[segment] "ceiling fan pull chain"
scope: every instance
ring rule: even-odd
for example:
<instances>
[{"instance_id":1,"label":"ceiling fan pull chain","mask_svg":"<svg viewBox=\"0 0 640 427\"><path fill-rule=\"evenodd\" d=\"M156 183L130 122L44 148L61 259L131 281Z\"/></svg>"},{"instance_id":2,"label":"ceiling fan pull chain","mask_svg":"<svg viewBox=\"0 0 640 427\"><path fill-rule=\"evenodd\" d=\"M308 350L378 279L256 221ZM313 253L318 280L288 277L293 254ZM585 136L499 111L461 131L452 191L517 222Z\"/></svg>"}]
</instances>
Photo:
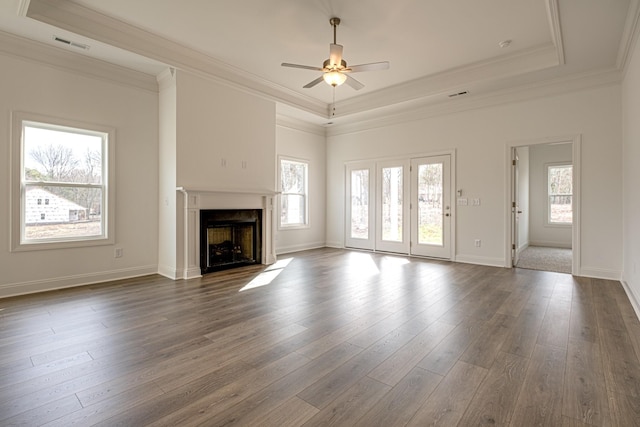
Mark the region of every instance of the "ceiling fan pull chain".
<instances>
[{"instance_id":1,"label":"ceiling fan pull chain","mask_svg":"<svg viewBox=\"0 0 640 427\"><path fill-rule=\"evenodd\" d=\"M335 117L335 100L336 86L333 86L333 95L332 112L332 117Z\"/></svg>"}]
</instances>

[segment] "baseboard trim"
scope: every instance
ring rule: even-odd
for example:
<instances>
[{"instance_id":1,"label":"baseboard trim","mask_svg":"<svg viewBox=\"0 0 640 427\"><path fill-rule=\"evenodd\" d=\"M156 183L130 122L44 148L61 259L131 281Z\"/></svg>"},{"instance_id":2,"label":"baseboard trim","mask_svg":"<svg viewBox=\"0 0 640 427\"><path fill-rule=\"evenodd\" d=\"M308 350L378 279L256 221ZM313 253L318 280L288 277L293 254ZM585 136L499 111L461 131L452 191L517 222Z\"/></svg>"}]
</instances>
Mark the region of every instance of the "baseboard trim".
<instances>
[{"instance_id":1,"label":"baseboard trim","mask_svg":"<svg viewBox=\"0 0 640 427\"><path fill-rule=\"evenodd\" d=\"M479 256L469 255L455 255L455 262L463 263L480 265L498 267L509 267L504 265L504 258L496 258Z\"/></svg>"},{"instance_id":2,"label":"baseboard trim","mask_svg":"<svg viewBox=\"0 0 640 427\"><path fill-rule=\"evenodd\" d=\"M603 269L599 268L587 267L581 266L580 270L578 275L584 277L621 281L621 272L619 271Z\"/></svg>"},{"instance_id":3,"label":"baseboard trim","mask_svg":"<svg viewBox=\"0 0 640 427\"><path fill-rule=\"evenodd\" d=\"M571 242L567 243L560 242L546 241L530 241L528 245L529 246L548 247L555 248L570 249L573 247L572 246Z\"/></svg>"},{"instance_id":4,"label":"baseboard trim","mask_svg":"<svg viewBox=\"0 0 640 427\"><path fill-rule=\"evenodd\" d=\"M276 253L278 255L286 254L296 252L307 250L323 248L328 246L323 242L315 242L317 243L304 244L287 246L285 247L277 248Z\"/></svg>"},{"instance_id":5,"label":"baseboard trim","mask_svg":"<svg viewBox=\"0 0 640 427\"><path fill-rule=\"evenodd\" d=\"M345 246L343 242L339 242L337 241L335 242L328 242L323 246L336 249L345 249Z\"/></svg>"},{"instance_id":6,"label":"baseboard trim","mask_svg":"<svg viewBox=\"0 0 640 427\"><path fill-rule=\"evenodd\" d=\"M635 295L632 288L629 285L625 280L621 280L621 282L629 300L633 308L638 319L639 321L640 319L640 298Z\"/></svg>"},{"instance_id":7,"label":"baseboard trim","mask_svg":"<svg viewBox=\"0 0 640 427\"><path fill-rule=\"evenodd\" d=\"M126 279L148 275L157 274L158 270L158 265L152 265L148 266L142 266L104 272L68 276L10 284L0 286L0 298L5 298L43 292L88 285L117 280Z\"/></svg>"},{"instance_id":8,"label":"baseboard trim","mask_svg":"<svg viewBox=\"0 0 640 427\"><path fill-rule=\"evenodd\" d=\"M178 270L167 266L159 265L158 267L158 271L157 273L163 276L173 280L177 280L182 278L178 276Z\"/></svg>"}]
</instances>

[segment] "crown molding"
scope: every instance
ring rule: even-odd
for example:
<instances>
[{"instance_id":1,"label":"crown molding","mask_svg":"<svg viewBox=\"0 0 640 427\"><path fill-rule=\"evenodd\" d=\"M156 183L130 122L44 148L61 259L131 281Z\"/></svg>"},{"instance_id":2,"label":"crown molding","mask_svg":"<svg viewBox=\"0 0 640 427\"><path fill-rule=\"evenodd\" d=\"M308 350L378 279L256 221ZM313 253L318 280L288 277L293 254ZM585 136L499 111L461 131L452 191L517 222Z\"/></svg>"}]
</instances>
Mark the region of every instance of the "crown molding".
<instances>
[{"instance_id":1,"label":"crown molding","mask_svg":"<svg viewBox=\"0 0 640 427\"><path fill-rule=\"evenodd\" d=\"M30 0L19 0L17 15L22 17L26 17L30 2Z\"/></svg>"},{"instance_id":2,"label":"crown molding","mask_svg":"<svg viewBox=\"0 0 640 427\"><path fill-rule=\"evenodd\" d=\"M548 43L534 48L461 67L389 87L367 94L352 98L336 104L339 109L341 118L350 115L419 99L427 97L440 96L444 99L448 99L449 94L465 90L475 83L498 80L559 65L557 50L553 43Z\"/></svg>"},{"instance_id":3,"label":"crown molding","mask_svg":"<svg viewBox=\"0 0 640 427\"><path fill-rule=\"evenodd\" d=\"M552 40L556 49L559 65L565 65L564 45L563 42L559 11L558 0L547 0L546 5L547 14L551 33Z\"/></svg>"},{"instance_id":4,"label":"crown molding","mask_svg":"<svg viewBox=\"0 0 640 427\"><path fill-rule=\"evenodd\" d=\"M617 69L609 69L595 72L591 72L543 81L494 91L489 94L459 99L454 102L448 99L440 102L422 105L411 103L403 107L398 106L392 111L382 109L374 114L369 114L357 121L351 120L342 124L338 124L326 129L327 137L341 135L395 125L450 114L500 105L559 95L608 85L620 84L622 80L622 72Z\"/></svg>"},{"instance_id":5,"label":"crown molding","mask_svg":"<svg viewBox=\"0 0 640 427\"><path fill-rule=\"evenodd\" d=\"M326 135L326 128L322 126L313 124L308 122L285 115L281 114L276 114L276 126L313 134L323 137L327 136Z\"/></svg>"},{"instance_id":6,"label":"crown molding","mask_svg":"<svg viewBox=\"0 0 640 427\"><path fill-rule=\"evenodd\" d=\"M55 68L83 75L87 77L108 81L153 92L158 92L158 85L154 76L109 63L43 43L31 40L12 34L0 31L0 52L12 56L48 65Z\"/></svg>"},{"instance_id":7,"label":"crown molding","mask_svg":"<svg viewBox=\"0 0 640 427\"><path fill-rule=\"evenodd\" d=\"M71 1L49 0L31 0L27 13L28 17L119 48L130 51L179 69L200 75L214 76L216 80L223 81L237 88L278 102L282 102L318 116L326 116L327 104L263 79L170 40L123 22Z\"/></svg>"},{"instance_id":8,"label":"crown molding","mask_svg":"<svg viewBox=\"0 0 640 427\"><path fill-rule=\"evenodd\" d=\"M616 65L618 69L621 69L625 74L634 46L638 39L640 32L640 0L630 0L629 7L618 53Z\"/></svg>"}]
</instances>

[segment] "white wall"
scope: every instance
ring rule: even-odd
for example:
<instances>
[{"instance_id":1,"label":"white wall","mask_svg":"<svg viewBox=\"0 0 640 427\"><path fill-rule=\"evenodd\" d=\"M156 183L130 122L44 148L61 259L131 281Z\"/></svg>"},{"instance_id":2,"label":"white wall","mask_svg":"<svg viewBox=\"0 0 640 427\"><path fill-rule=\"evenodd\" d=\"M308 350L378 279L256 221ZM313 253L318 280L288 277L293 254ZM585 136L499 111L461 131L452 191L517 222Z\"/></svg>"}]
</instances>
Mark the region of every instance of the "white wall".
<instances>
[{"instance_id":1,"label":"white wall","mask_svg":"<svg viewBox=\"0 0 640 427\"><path fill-rule=\"evenodd\" d=\"M185 72L177 71L177 185L190 188L254 190L259 189L275 191L275 146L275 103L221 84Z\"/></svg>"},{"instance_id":2,"label":"white wall","mask_svg":"<svg viewBox=\"0 0 640 427\"><path fill-rule=\"evenodd\" d=\"M530 244L536 246L543 246L567 248L572 248L572 227L563 225L547 225L547 191L546 166L553 163L572 163L572 144L562 144L554 145L540 144L530 146L530 218Z\"/></svg>"},{"instance_id":3,"label":"white wall","mask_svg":"<svg viewBox=\"0 0 640 427\"><path fill-rule=\"evenodd\" d=\"M309 161L309 227L299 229L279 229L276 235L276 250L278 254L325 246L326 220L325 214L326 208L325 200L326 196L326 150L325 135L302 130L286 124L279 124L276 128L277 156L285 156Z\"/></svg>"},{"instance_id":4,"label":"white wall","mask_svg":"<svg viewBox=\"0 0 640 427\"><path fill-rule=\"evenodd\" d=\"M157 271L158 191L158 92L91 77L87 74L69 71L65 68L49 66L32 59L23 59L0 53L2 76L0 81L0 201L0 285L0 297L151 273ZM116 202L115 245L108 245L68 249L9 252L10 148L10 111L22 111L114 127L116 131ZM114 247L123 248L123 258L114 259Z\"/></svg>"},{"instance_id":5,"label":"white wall","mask_svg":"<svg viewBox=\"0 0 640 427\"><path fill-rule=\"evenodd\" d=\"M344 241L344 161L431 152L449 149L456 149L457 166L456 187L464 189L468 198L481 198L481 206L457 207L456 260L505 266L507 250L505 231L510 229L505 222L508 210L505 201L508 183L506 179L506 145L515 141L539 140L551 136L582 134L582 207L581 260L582 274L603 277L619 278L621 270L622 229L619 222L610 219L622 216L621 135L620 117L621 111L620 85L612 85L554 96L454 113L348 133L331 135L327 144L328 181L327 214L327 243L332 246L342 246ZM474 239L482 239L482 247L474 247Z\"/></svg>"},{"instance_id":6,"label":"white wall","mask_svg":"<svg viewBox=\"0 0 640 427\"><path fill-rule=\"evenodd\" d=\"M624 268L622 278L628 294L634 305L638 317L640 317L640 191L638 187L640 183L640 56L640 42L636 42L632 57L626 72L622 87L623 101L623 169L623 236Z\"/></svg>"}]
</instances>

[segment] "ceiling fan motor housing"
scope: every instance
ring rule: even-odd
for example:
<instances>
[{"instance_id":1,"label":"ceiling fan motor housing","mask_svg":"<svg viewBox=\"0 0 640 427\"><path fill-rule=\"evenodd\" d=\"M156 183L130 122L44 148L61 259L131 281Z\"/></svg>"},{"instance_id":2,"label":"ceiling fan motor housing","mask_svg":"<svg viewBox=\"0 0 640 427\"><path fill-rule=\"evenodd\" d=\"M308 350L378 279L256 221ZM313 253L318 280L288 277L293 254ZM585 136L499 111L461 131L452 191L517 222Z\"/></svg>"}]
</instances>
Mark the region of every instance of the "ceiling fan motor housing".
<instances>
[{"instance_id":1,"label":"ceiling fan motor housing","mask_svg":"<svg viewBox=\"0 0 640 427\"><path fill-rule=\"evenodd\" d=\"M323 62L323 69L327 71L336 70L343 70L347 68L347 64L345 60L341 60L341 62L339 66L331 66L331 61L332 60L328 59Z\"/></svg>"}]
</instances>

